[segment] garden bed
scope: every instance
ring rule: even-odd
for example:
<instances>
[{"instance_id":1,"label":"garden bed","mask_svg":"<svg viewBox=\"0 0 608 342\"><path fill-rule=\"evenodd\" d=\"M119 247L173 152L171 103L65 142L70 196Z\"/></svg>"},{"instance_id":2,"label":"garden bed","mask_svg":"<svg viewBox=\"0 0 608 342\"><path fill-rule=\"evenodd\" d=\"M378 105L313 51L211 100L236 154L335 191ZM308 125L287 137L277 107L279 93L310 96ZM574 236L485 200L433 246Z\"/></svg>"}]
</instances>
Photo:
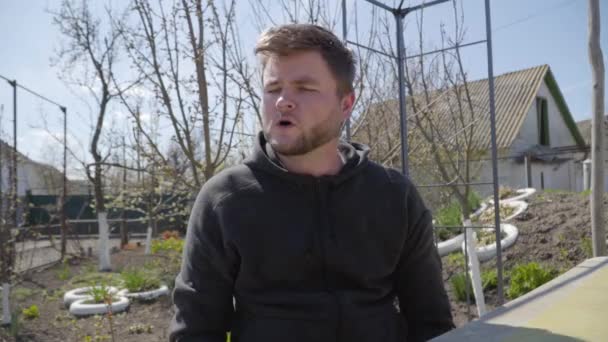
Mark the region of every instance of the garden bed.
<instances>
[{"instance_id":1,"label":"garden bed","mask_svg":"<svg viewBox=\"0 0 608 342\"><path fill-rule=\"evenodd\" d=\"M35 304L38 317L27 318L22 314L18 315L17 323L12 327L0 328L0 341L17 341L12 335L18 334L20 341L60 342L69 341L111 341L108 315L87 315L82 318L75 318L63 304L63 296L69 290L88 286L93 282L104 281L120 289L120 271L133 268L149 269L155 270L164 275L161 283L172 284L179 267L179 254L168 251L159 251L158 254L144 255L144 246L134 249L121 251L111 255L113 268L118 273L100 273L96 271L97 259L80 259L73 263L59 264L33 272L20 282L13 286L11 293L11 303L13 311L19 313ZM173 312L170 296L164 295L150 301L131 300L127 311L113 314L112 319L115 341L128 342L144 341L151 342L168 340L168 328Z\"/></svg>"}]
</instances>

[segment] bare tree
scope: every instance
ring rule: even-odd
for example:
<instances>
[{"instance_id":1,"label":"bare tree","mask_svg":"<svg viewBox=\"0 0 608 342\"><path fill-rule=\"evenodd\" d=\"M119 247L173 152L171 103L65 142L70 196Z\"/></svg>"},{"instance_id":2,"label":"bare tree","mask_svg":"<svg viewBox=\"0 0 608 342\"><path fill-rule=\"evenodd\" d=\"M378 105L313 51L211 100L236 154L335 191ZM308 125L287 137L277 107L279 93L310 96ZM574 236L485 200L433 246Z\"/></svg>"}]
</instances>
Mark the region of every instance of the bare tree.
<instances>
[{"instance_id":1,"label":"bare tree","mask_svg":"<svg viewBox=\"0 0 608 342\"><path fill-rule=\"evenodd\" d=\"M90 150L93 160L85 169L87 176L93 185L95 197L95 207L98 219L100 244L99 257L99 270L111 270L108 245L108 231L107 214L104 197L103 182L104 164L109 156L109 152L104 154L100 149L104 126L110 103L116 95L112 90L111 81L119 46L119 41L120 34L110 25L102 26L101 20L93 16L87 1L63 0L58 11L53 13L53 22L59 29L64 39L63 44L57 56L61 66L63 79L70 83L87 89L90 97L94 99L96 115L94 121ZM106 12L111 18L113 12L107 7Z\"/></svg>"},{"instance_id":2,"label":"bare tree","mask_svg":"<svg viewBox=\"0 0 608 342\"><path fill-rule=\"evenodd\" d=\"M593 90L592 99L592 108L593 112L592 123L592 175L591 214L592 233L593 243L593 252L594 256L605 256L607 252L606 247L605 235L603 203L604 187L604 128L604 92L605 86L604 79L605 73L602 50L600 43L600 13L599 0L589 0L589 23L588 50L590 62L592 69Z\"/></svg>"},{"instance_id":3,"label":"bare tree","mask_svg":"<svg viewBox=\"0 0 608 342\"><path fill-rule=\"evenodd\" d=\"M223 167L236 143L236 126L242 119L245 106L245 91L232 74L234 68L230 54L239 43L234 33L236 0L223 2L209 1L203 4L202 0L184 0L168 5L166 1L159 1L158 6L153 6L148 0L132 0L134 23L128 24L123 21L115 23L124 38L126 49L134 69L139 73L139 86L152 92L157 100L149 108L167 120L172 131L172 141L178 146L188 162L189 172L184 174L173 173L185 185L196 190L207 180ZM141 119L141 112L137 98L126 92L120 92L121 100L130 113L142 138L150 147L155 159L165 168L171 165L164 154L162 147L157 144Z\"/></svg>"}]
</instances>

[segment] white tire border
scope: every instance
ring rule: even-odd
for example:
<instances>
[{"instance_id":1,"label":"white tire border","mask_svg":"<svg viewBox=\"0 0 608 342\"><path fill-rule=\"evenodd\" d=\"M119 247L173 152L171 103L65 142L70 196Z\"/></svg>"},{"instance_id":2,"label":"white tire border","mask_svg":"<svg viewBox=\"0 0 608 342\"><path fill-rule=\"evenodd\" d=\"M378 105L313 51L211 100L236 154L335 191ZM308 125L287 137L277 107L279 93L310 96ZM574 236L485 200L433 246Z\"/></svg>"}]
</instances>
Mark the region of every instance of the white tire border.
<instances>
[{"instance_id":1,"label":"white tire border","mask_svg":"<svg viewBox=\"0 0 608 342\"><path fill-rule=\"evenodd\" d=\"M92 287L101 287L99 286L88 286L74 289L69 291L64 294L63 299L64 306L69 307L73 303L78 300L85 299L89 299L93 298L87 293ZM108 289L109 293L114 294L118 292L118 288L109 285Z\"/></svg>"},{"instance_id":2,"label":"white tire border","mask_svg":"<svg viewBox=\"0 0 608 342\"><path fill-rule=\"evenodd\" d=\"M437 245L438 252L441 257L449 254L459 250L464 240L464 234L462 233L454 237L445 241L438 242ZM478 216L488 208L488 204L486 202L482 202L480 208L475 211L471 216L472 217Z\"/></svg>"},{"instance_id":3,"label":"white tire border","mask_svg":"<svg viewBox=\"0 0 608 342\"><path fill-rule=\"evenodd\" d=\"M518 231L517 227L511 224L506 223L501 225L501 229L507 236L501 240L501 248L502 250L506 249L510 247L514 244L517 239L518 235ZM495 257L497 253L497 245L498 244L494 243L490 245L480 246L476 248L477 255L480 262L487 261ZM463 252L464 254L465 249L464 241L461 246ZM494 230L490 228L490 230Z\"/></svg>"},{"instance_id":4,"label":"white tire border","mask_svg":"<svg viewBox=\"0 0 608 342\"><path fill-rule=\"evenodd\" d=\"M108 307L105 303L99 304L85 304L84 302L91 299L89 298L83 298L85 299L80 299L74 302L70 305L69 312L76 316L86 316L100 314L106 314L108 311ZM113 302L110 306L110 310L113 314L118 313L124 311L128 308L130 303L129 299L125 297L119 296L117 301Z\"/></svg>"},{"instance_id":5,"label":"white tire border","mask_svg":"<svg viewBox=\"0 0 608 342\"><path fill-rule=\"evenodd\" d=\"M124 289L118 292L118 296L126 297L131 299L146 300L152 300L165 295L169 295L170 291L166 285L163 285L157 289L148 291L131 293L128 289Z\"/></svg>"}]
</instances>

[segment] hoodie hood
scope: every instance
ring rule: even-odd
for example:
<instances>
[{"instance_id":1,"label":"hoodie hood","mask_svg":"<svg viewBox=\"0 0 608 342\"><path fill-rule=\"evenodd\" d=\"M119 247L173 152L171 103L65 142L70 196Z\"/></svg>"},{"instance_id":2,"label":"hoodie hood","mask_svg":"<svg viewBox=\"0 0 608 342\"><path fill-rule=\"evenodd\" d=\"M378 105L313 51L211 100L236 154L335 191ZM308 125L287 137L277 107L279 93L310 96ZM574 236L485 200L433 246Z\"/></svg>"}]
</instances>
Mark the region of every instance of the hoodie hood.
<instances>
[{"instance_id":1,"label":"hoodie hood","mask_svg":"<svg viewBox=\"0 0 608 342\"><path fill-rule=\"evenodd\" d=\"M311 184L321 179L337 185L360 172L367 166L368 162L369 147L365 145L351 142L341 141L338 146L338 150L344 162L343 166L338 174L317 177L310 175L293 173L284 168L275 152L265 138L261 131L257 137L253 154L245 160L245 164L253 168L270 173L285 179L299 183Z\"/></svg>"}]
</instances>

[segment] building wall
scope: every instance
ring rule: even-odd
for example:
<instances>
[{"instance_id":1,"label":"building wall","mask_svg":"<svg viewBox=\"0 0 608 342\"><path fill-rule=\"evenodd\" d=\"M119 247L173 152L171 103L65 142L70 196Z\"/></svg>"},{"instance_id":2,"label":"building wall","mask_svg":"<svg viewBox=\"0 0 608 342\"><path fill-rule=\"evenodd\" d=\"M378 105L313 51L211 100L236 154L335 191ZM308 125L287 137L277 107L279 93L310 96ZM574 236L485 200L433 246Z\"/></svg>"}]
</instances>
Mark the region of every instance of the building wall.
<instances>
[{"instance_id":1,"label":"building wall","mask_svg":"<svg viewBox=\"0 0 608 342\"><path fill-rule=\"evenodd\" d=\"M551 147L560 147L577 145L570 131L566 125L560 112L555 100L551 95L548 88L543 81L537 94L537 97L543 97L547 99L547 106L549 121L549 137ZM538 133L538 121L536 104L534 100L525 118L519 133L513 143L512 148L513 151L521 151L533 145L537 145L539 140Z\"/></svg>"}]
</instances>

